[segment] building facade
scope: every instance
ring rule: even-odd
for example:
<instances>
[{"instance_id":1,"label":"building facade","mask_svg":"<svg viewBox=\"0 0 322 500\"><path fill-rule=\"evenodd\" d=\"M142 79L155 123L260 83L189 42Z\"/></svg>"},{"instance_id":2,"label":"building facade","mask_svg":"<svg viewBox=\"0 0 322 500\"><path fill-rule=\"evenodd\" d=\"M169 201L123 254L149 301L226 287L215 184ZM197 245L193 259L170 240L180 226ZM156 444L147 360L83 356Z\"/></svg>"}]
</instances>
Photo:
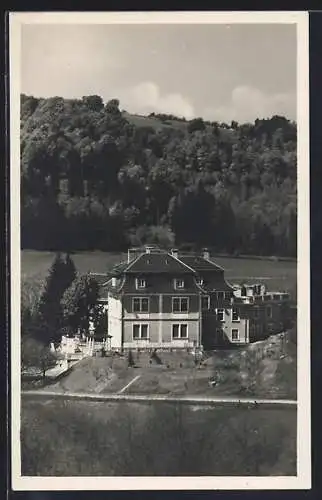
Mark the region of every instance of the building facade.
<instances>
[{"instance_id":1,"label":"building facade","mask_svg":"<svg viewBox=\"0 0 322 500\"><path fill-rule=\"evenodd\" d=\"M223 269L211 260L209 252L205 250L201 255L193 254L181 254L175 249L170 252L151 247L128 250L128 260L115 266L108 279L101 283L100 301L105 305L108 316L108 335L112 349L176 349L202 347L206 349L213 349L221 346L247 344L270 334L282 331L287 320L289 298L288 294L278 293L267 293L263 286L234 287L225 280Z\"/></svg>"}]
</instances>

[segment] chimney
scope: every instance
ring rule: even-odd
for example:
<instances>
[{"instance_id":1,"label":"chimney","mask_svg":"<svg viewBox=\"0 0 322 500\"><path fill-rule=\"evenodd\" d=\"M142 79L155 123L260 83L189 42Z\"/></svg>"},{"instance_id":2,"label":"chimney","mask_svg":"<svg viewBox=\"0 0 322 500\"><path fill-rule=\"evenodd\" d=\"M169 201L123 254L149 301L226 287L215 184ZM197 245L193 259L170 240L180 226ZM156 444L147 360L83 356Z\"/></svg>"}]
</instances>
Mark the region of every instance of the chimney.
<instances>
[{"instance_id":1,"label":"chimney","mask_svg":"<svg viewBox=\"0 0 322 500\"><path fill-rule=\"evenodd\" d=\"M204 248L203 251L202 255L204 259L209 260L210 258L210 253L208 249L206 248Z\"/></svg>"},{"instance_id":2,"label":"chimney","mask_svg":"<svg viewBox=\"0 0 322 500\"><path fill-rule=\"evenodd\" d=\"M131 248L127 250L129 251L128 252L127 263L129 263L136 258L139 254L139 249L135 248Z\"/></svg>"},{"instance_id":3,"label":"chimney","mask_svg":"<svg viewBox=\"0 0 322 500\"><path fill-rule=\"evenodd\" d=\"M178 258L178 249L174 248L172 250L171 248L171 253L173 257Z\"/></svg>"}]
</instances>

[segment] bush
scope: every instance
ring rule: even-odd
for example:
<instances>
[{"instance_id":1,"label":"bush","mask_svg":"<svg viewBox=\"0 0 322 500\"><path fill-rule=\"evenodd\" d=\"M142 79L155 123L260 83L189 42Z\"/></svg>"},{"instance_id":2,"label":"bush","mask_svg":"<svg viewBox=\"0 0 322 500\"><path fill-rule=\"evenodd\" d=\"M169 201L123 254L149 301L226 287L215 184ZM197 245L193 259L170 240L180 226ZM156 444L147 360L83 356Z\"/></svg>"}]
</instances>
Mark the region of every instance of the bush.
<instances>
[{"instance_id":1,"label":"bush","mask_svg":"<svg viewBox=\"0 0 322 500\"><path fill-rule=\"evenodd\" d=\"M43 377L45 377L46 371L50 368L56 365L57 355L49 349L49 347L35 339L29 336L22 338L21 353L21 366L22 370L29 368L36 368L42 371Z\"/></svg>"},{"instance_id":2,"label":"bush","mask_svg":"<svg viewBox=\"0 0 322 500\"><path fill-rule=\"evenodd\" d=\"M174 234L168 226L139 226L130 236L130 242L132 246L141 246L147 244L152 244L157 245L163 248L170 248L174 245L175 239Z\"/></svg>"},{"instance_id":3,"label":"bush","mask_svg":"<svg viewBox=\"0 0 322 500\"><path fill-rule=\"evenodd\" d=\"M201 131L205 130L206 127L204 122L202 118L195 118L188 123L188 125L187 129L189 133L192 133L196 131Z\"/></svg>"}]
</instances>

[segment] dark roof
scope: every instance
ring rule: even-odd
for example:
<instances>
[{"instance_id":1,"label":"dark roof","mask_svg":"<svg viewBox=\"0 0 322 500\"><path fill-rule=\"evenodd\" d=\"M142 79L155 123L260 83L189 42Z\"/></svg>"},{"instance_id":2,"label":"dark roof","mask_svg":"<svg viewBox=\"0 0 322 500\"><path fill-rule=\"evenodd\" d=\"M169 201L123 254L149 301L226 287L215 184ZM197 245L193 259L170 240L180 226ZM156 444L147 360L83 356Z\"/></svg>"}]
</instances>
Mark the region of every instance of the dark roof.
<instances>
[{"instance_id":1,"label":"dark roof","mask_svg":"<svg viewBox=\"0 0 322 500\"><path fill-rule=\"evenodd\" d=\"M111 277L110 274L106 273L90 273L90 276L97 282L100 287L107 282L110 278Z\"/></svg>"},{"instance_id":2,"label":"dark roof","mask_svg":"<svg viewBox=\"0 0 322 500\"><path fill-rule=\"evenodd\" d=\"M233 291L233 288L226 282L224 278L213 281L212 281L210 286L205 286L205 290L212 291Z\"/></svg>"},{"instance_id":3,"label":"dark roof","mask_svg":"<svg viewBox=\"0 0 322 500\"><path fill-rule=\"evenodd\" d=\"M192 268L196 270L197 272L202 271L223 271L223 268L222 268L213 262L202 257L203 256L184 255L180 256L179 254L179 259L187 265Z\"/></svg>"},{"instance_id":4,"label":"dark roof","mask_svg":"<svg viewBox=\"0 0 322 500\"><path fill-rule=\"evenodd\" d=\"M121 262L113 266L113 267L110 273L111 275L115 275L122 274L129 265L129 263L127 262Z\"/></svg>"},{"instance_id":5,"label":"dark roof","mask_svg":"<svg viewBox=\"0 0 322 500\"><path fill-rule=\"evenodd\" d=\"M171 254L165 251L153 252L149 253L143 252L140 255L133 258L131 262L122 262L114 266L110 272L110 276L117 276L126 273L184 273L191 272L196 273L204 271L223 271L223 269L211 260L208 260L201 256L189 254L183 255L179 255L177 259Z\"/></svg>"},{"instance_id":6,"label":"dark roof","mask_svg":"<svg viewBox=\"0 0 322 500\"><path fill-rule=\"evenodd\" d=\"M137 274L144 273L175 273L180 274L185 273L195 273L194 269L192 269L186 264L177 259L168 253L164 252L165 253L145 253L140 255L134 259L128 264L121 268L123 270L118 270L118 273L133 273Z\"/></svg>"}]
</instances>

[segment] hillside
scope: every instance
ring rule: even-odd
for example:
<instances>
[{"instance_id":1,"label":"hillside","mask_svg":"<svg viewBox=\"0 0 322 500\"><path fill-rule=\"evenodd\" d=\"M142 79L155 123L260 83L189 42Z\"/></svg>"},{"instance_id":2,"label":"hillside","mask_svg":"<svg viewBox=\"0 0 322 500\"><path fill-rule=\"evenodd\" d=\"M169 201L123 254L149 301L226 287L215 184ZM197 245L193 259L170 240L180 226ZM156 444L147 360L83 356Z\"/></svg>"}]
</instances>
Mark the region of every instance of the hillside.
<instances>
[{"instance_id":1,"label":"hillside","mask_svg":"<svg viewBox=\"0 0 322 500\"><path fill-rule=\"evenodd\" d=\"M178 119L170 115L155 115L157 114L143 115L133 114L123 111L122 116L132 125L139 128L145 128L152 127L156 132L163 129L177 129L185 132L192 120ZM208 132L212 132L213 127L217 125L218 129L218 134L220 138L232 141L236 140L237 135L234 129L225 124L218 124L215 122L210 122L205 122L205 128Z\"/></svg>"},{"instance_id":2,"label":"hillside","mask_svg":"<svg viewBox=\"0 0 322 500\"><path fill-rule=\"evenodd\" d=\"M233 393L237 393L241 396L252 396L260 398L282 398L297 399L297 349L296 330L286 332L272 336L265 340L253 343L240 350L224 352L222 356L218 355L213 366L215 370L214 379L217 383L214 387L215 392Z\"/></svg>"},{"instance_id":3,"label":"hillside","mask_svg":"<svg viewBox=\"0 0 322 500\"><path fill-rule=\"evenodd\" d=\"M265 340L232 350L207 353L201 365L196 367L191 353L183 352L158 352L158 362L152 362L149 352L134 353L135 368L129 367L127 355L114 357L109 355L105 357L92 357L84 359L73 367L71 372L50 386L50 391L104 394L116 393L150 395L159 394L171 396L179 395L192 396L224 396L270 399L297 399L297 383L296 376L297 358L296 335L294 331L272 336ZM124 389L129 383L129 388Z\"/></svg>"},{"instance_id":4,"label":"hillside","mask_svg":"<svg viewBox=\"0 0 322 500\"><path fill-rule=\"evenodd\" d=\"M296 190L296 124L278 116L248 124L207 122L200 117L189 121L170 115L151 114L147 117L121 112L117 98L104 104L100 96L89 96L73 100L56 97L44 99L21 95L21 236L23 248L46 250L97 250L122 251L130 245L139 245L149 242L164 246L189 244L197 247L208 246L219 252L234 254L296 256L296 229L297 213Z\"/></svg>"}]
</instances>

